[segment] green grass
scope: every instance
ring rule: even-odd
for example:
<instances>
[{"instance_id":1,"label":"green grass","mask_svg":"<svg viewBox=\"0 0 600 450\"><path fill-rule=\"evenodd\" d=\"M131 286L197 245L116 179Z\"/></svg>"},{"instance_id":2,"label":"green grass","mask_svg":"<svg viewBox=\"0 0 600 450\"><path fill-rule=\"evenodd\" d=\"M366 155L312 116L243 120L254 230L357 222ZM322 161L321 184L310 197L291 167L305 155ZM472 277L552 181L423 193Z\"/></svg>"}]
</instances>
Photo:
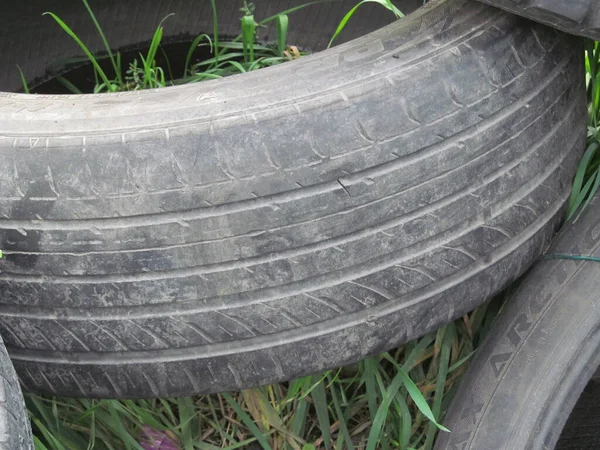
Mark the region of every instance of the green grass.
<instances>
[{"instance_id":1,"label":"green grass","mask_svg":"<svg viewBox=\"0 0 600 450\"><path fill-rule=\"evenodd\" d=\"M577 170L573 188L568 207L568 218L574 218L586 207L597 192L600 185L600 154L598 150L600 146L600 43L588 40L585 45L585 58L587 91L589 103L588 144L587 148Z\"/></svg>"},{"instance_id":2,"label":"green grass","mask_svg":"<svg viewBox=\"0 0 600 450\"><path fill-rule=\"evenodd\" d=\"M387 9L395 15L397 19L403 18L404 14L393 4L391 0L362 0L351 9L342 19L329 43L330 48L334 41L336 39L346 26L350 20L356 13L359 7L367 3L375 3L380 5ZM424 0L424 4L425 2L428 0Z\"/></svg>"},{"instance_id":3,"label":"green grass","mask_svg":"<svg viewBox=\"0 0 600 450\"><path fill-rule=\"evenodd\" d=\"M165 17L157 26L146 54L141 54L124 70L119 52L113 50L101 26L87 0L81 0L84 5L104 47L105 53L101 55L94 54L69 25L53 12L46 12L69 37L79 46L94 69L95 83L93 93L114 92L158 88L174 85L203 81L256 70L299 58L302 54L295 45L289 46L287 40L290 23L289 14L310 5L332 0L317 0L299 5L258 22L254 15L254 5L245 0L241 10L240 35L230 41L221 41L219 37L219 29L216 4L216 0L211 0L213 19L213 30L212 37L207 34L199 35L190 46L185 63L184 73L176 75L156 64L156 57L163 39L165 23L170 16ZM357 12L360 6L366 3L376 3L386 8L398 18L405 16L390 0L362 0L351 9L341 20L329 43L329 47L344 29ZM271 22L275 22L276 30L276 41L274 45L261 45L257 43L257 31L262 27L266 26ZM57 78L69 92L80 94L82 89L60 74ZM208 49L212 57L195 64L191 64L194 55L199 48ZM30 89L22 70L17 65L22 82L24 92L29 93ZM105 70L100 63L104 59L110 60L110 70Z\"/></svg>"},{"instance_id":4,"label":"green grass","mask_svg":"<svg viewBox=\"0 0 600 450\"><path fill-rule=\"evenodd\" d=\"M486 333L499 307L499 300L494 300L461 319L419 339L394 350L365 360L355 365L283 383L236 392L185 398L131 401L70 399L26 395L38 449L76 450L89 449L139 449L149 433L160 434L175 444L174 449L222 449L251 448L300 450L317 449L431 449L437 432L444 427L438 424L456 388L457 383L476 347Z\"/></svg>"},{"instance_id":5,"label":"green grass","mask_svg":"<svg viewBox=\"0 0 600 450\"><path fill-rule=\"evenodd\" d=\"M103 30L87 0L81 0L103 44L105 53L101 55L94 54L70 26L57 15L51 12L46 12L57 24L80 48L93 68L96 82L92 93L115 92L157 88L224 77L238 73L244 73L296 59L302 55L295 46L288 46L287 40L289 25L289 14L322 0L302 4L260 21L255 20L254 5L245 1L240 11L240 35L229 41L220 41L216 7L216 0L211 0L213 15L213 32L212 37L207 34L199 35L191 44L186 58L184 73L175 75L156 64L156 57L163 41L164 28L170 15L164 18L157 27L145 55L141 54L124 70L119 52L112 49ZM271 22L275 22L276 30L276 41L274 45L261 45L257 43L257 31ZM192 64L193 57L199 48L208 49L211 57L198 63ZM64 76L56 77L70 92L78 94L82 91ZM23 72L18 66L24 91L28 94L30 90ZM104 59L110 60L110 70L105 70L100 62Z\"/></svg>"}]
</instances>

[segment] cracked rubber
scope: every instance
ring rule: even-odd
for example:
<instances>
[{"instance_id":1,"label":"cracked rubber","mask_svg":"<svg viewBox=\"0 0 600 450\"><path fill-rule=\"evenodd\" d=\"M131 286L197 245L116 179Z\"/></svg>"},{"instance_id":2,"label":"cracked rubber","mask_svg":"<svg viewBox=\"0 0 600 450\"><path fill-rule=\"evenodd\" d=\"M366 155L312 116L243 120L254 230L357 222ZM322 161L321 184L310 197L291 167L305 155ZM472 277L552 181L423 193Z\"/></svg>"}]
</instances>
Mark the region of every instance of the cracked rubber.
<instances>
[{"instance_id":1,"label":"cracked rubber","mask_svg":"<svg viewBox=\"0 0 600 450\"><path fill-rule=\"evenodd\" d=\"M470 0L433 1L406 19L335 48L270 69L203 84L116 95L66 97L13 95L0 98L0 157L4 167L0 189L0 238L6 257L0 264L0 329L26 389L54 394L101 397L160 397L229 390L284 380L350 363L422 335L476 307L522 274L541 252L560 224L575 168L586 139L586 105L580 40ZM339 18L332 16L326 25L332 33Z\"/></svg>"},{"instance_id":2,"label":"cracked rubber","mask_svg":"<svg viewBox=\"0 0 600 450\"><path fill-rule=\"evenodd\" d=\"M593 0L479 0L486 3L519 15L551 26L569 33L576 35L588 37L596 40L600 40L600 2Z\"/></svg>"},{"instance_id":3,"label":"cracked rubber","mask_svg":"<svg viewBox=\"0 0 600 450\"><path fill-rule=\"evenodd\" d=\"M580 401L572 420L567 421L584 388L596 370L600 361L600 308L598 263L553 259L538 262L505 306L464 378L443 422L453 432L439 435L435 450L539 450L556 449L596 449L600 440L597 416L589 409L597 408L598 382L592 381ZM569 224L561 233L549 250L548 254L587 255L600 256L600 198L598 195L577 222ZM576 420L578 416L589 416L584 420Z\"/></svg>"}]
</instances>

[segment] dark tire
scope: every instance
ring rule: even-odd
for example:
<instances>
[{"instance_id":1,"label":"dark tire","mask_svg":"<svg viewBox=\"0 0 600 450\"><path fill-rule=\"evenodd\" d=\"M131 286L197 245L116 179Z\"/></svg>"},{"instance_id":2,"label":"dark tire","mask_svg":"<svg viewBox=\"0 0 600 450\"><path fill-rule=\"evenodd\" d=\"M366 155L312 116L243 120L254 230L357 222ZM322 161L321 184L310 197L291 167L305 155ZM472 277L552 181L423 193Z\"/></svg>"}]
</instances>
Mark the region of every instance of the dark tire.
<instances>
[{"instance_id":1,"label":"dark tire","mask_svg":"<svg viewBox=\"0 0 600 450\"><path fill-rule=\"evenodd\" d=\"M0 327L24 384L30 390L72 396L121 397L173 396L233 389L283 380L352 362L415 338L467 312L517 278L536 259L560 223L574 170L586 140L586 108L581 45L576 39L475 2L452 0L431 3L408 18L341 46L278 67L205 84L118 95L53 97L12 95L0 100L0 122L6 130L0 140L0 155L4 168L0 202L2 247L7 255L0 278ZM330 17L327 27L332 32L340 17Z\"/></svg>"},{"instance_id":2,"label":"dark tire","mask_svg":"<svg viewBox=\"0 0 600 450\"><path fill-rule=\"evenodd\" d=\"M591 38L596 40L600 40L600 2L593 0L479 0L486 3L530 19L543 23L572 34Z\"/></svg>"},{"instance_id":3,"label":"dark tire","mask_svg":"<svg viewBox=\"0 0 600 450\"><path fill-rule=\"evenodd\" d=\"M33 450L33 439L31 433L31 426L21 390L20 384L12 364L2 340L0 338L0 449L5 450Z\"/></svg>"},{"instance_id":4,"label":"dark tire","mask_svg":"<svg viewBox=\"0 0 600 450\"><path fill-rule=\"evenodd\" d=\"M435 450L479 450L483 449L506 450L539 450L554 449L565 424L584 388L600 363L600 282L598 263L555 259L538 262L506 305L462 382L443 423L453 432L440 434ZM590 255L600 256L600 197L596 197L590 207L576 223L568 225L549 250L549 254ZM584 449L598 448L599 437L597 416L596 425L589 439L579 440L587 445L577 446L573 440L568 444L569 436L579 438L591 429L590 422L595 419L591 415L587 420L569 424L569 429L565 430L560 448ZM584 396L581 405L598 403L597 383L592 382Z\"/></svg>"},{"instance_id":5,"label":"dark tire","mask_svg":"<svg viewBox=\"0 0 600 450\"><path fill-rule=\"evenodd\" d=\"M600 382L596 379L592 379L584 389L565 425L560 437L554 450L597 450L600 446Z\"/></svg>"}]
</instances>

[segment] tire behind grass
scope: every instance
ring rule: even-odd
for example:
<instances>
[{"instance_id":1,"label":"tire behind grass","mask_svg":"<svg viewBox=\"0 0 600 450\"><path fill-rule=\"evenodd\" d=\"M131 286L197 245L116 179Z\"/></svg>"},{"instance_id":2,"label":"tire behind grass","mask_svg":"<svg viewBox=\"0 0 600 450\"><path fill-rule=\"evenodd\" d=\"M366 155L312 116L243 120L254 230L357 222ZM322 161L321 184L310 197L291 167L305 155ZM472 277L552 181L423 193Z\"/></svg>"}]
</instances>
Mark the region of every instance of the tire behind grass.
<instances>
[{"instance_id":1,"label":"tire behind grass","mask_svg":"<svg viewBox=\"0 0 600 450\"><path fill-rule=\"evenodd\" d=\"M505 306L463 380L444 421L452 433L439 434L436 450L478 450L483 449L506 450L539 450L554 449L558 440L560 450L598 448L600 441L597 416L598 386L596 380L590 383L573 417L563 429L581 393L600 363L600 290L599 266L598 262L554 259L538 262ZM600 256L600 195L596 197L578 221L570 224L563 230L547 253L551 254Z\"/></svg>"},{"instance_id":2,"label":"tire behind grass","mask_svg":"<svg viewBox=\"0 0 600 450\"><path fill-rule=\"evenodd\" d=\"M214 82L152 91L98 96L7 96L0 100L0 160L4 169L0 192L0 246L6 253L0 276L0 329L27 389L59 395L105 397L160 397L229 390L284 380L353 362L422 335L476 307L522 274L537 257L560 224L575 167L586 138L586 105L580 40L472 1L433 1L410 17L341 46L278 67ZM291 21L314 24L320 34L332 34L340 17L315 15ZM137 34L137 21L122 30L117 20L107 35ZM122 1L118 12L130 18L138 13ZM269 6L281 11L288 3L272 1Z\"/></svg>"}]
</instances>

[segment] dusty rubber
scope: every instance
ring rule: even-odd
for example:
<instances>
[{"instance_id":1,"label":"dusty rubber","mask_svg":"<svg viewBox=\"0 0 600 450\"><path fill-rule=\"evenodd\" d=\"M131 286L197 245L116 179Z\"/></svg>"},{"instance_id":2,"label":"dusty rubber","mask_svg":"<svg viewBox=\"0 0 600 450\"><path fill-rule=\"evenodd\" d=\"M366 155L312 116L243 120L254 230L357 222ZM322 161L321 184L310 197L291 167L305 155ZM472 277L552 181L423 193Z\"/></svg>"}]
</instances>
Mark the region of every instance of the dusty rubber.
<instances>
[{"instance_id":1,"label":"dusty rubber","mask_svg":"<svg viewBox=\"0 0 600 450\"><path fill-rule=\"evenodd\" d=\"M4 168L0 185L1 245L6 255L0 276L0 327L23 382L29 390L63 395L109 397L170 396L235 389L283 380L349 363L415 338L467 312L517 278L535 260L560 224L572 177L586 138L586 102L579 40L470 0L434 1L410 17L347 44L278 67L205 84L118 95L66 97L5 96L0 101L0 157Z\"/></svg>"},{"instance_id":2,"label":"dusty rubber","mask_svg":"<svg viewBox=\"0 0 600 450\"><path fill-rule=\"evenodd\" d=\"M509 301L492 329L461 384L444 422L453 433L439 435L435 450L478 450L482 449L509 450L531 450L554 449L565 424L584 388L600 362L600 317L598 263L555 259L538 262ZM577 222L567 226L549 250L549 254L600 256L600 196L596 198L589 208ZM568 437L582 434L572 427L586 423L571 424L564 432L559 448L583 449L587 446L566 446ZM599 442L597 429L587 443Z\"/></svg>"},{"instance_id":3,"label":"dusty rubber","mask_svg":"<svg viewBox=\"0 0 600 450\"><path fill-rule=\"evenodd\" d=\"M5 347L0 339L0 449L5 450L34 450L33 439L31 433L31 426L21 390L20 384L12 364Z\"/></svg>"},{"instance_id":4,"label":"dusty rubber","mask_svg":"<svg viewBox=\"0 0 600 450\"><path fill-rule=\"evenodd\" d=\"M479 0L489 4L501 8L505 10L540 22L572 34L591 38L596 40L600 40L600 3L594 0Z\"/></svg>"}]
</instances>

